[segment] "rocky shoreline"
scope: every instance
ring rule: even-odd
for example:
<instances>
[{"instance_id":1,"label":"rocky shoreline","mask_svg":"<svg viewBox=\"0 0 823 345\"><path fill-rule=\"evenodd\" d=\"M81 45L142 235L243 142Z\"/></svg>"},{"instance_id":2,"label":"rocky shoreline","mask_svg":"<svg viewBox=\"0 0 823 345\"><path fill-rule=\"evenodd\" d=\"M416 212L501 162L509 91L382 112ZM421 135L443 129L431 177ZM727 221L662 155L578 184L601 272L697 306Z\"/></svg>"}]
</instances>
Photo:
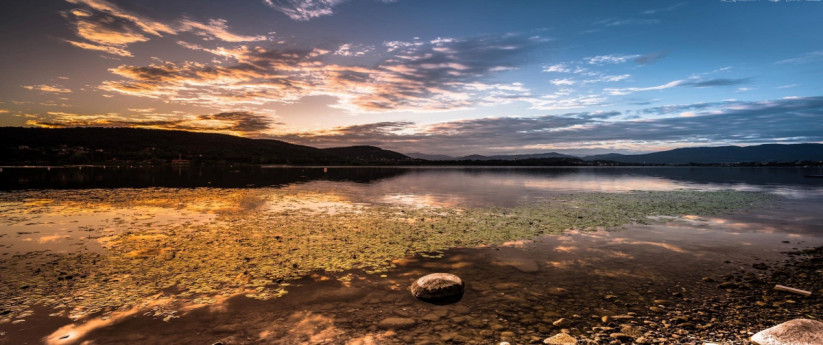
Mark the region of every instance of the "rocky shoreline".
<instances>
[{"instance_id":1,"label":"rocky shoreline","mask_svg":"<svg viewBox=\"0 0 823 345\"><path fill-rule=\"evenodd\" d=\"M720 344L749 344L752 335L762 330L793 319L802 318L819 320L823 315L823 247L786 253L789 259L771 266L764 263L757 263L721 277L703 277L704 286L691 293L671 289L670 298L654 300L645 312L630 312L625 315L602 316L603 326L598 326L577 334L579 343L590 344L670 344L674 343L691 344L715 343ZM812 292L811 296L803 296L773 289L776 284L801 288ZM631 309L637 309L638 305L625 305ZM618 298L615 303L622 303Z\"/></svg>"}]
</instances>

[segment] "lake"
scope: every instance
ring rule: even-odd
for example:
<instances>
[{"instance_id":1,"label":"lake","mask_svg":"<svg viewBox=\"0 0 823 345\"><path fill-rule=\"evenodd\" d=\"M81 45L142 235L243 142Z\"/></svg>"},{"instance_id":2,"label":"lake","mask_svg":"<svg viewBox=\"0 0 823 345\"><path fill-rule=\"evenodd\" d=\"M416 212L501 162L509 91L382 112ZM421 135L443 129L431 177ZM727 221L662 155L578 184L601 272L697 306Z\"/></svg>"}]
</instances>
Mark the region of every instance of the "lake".
<instances>
[{"instance_id":1,"label":"lake","mask_svg":"<svg viewBox=\"0 0 823 345\"><path fill-rule=\"evenodd\" d=\"M89 167L3 167L0 173L0 298L0 343L17 344L147 344L292 344L535 343L561 332L595 343L663 339L685 342L742 341L772 320L800 313L818 313L813 299L799 300L764 292L762 299L777 307L764 307L755 319L737 309L760 306L753 301L695 306L706 301L753 294L717 286L728 279L755 292L757 284L768 284L794 252L823 245L823 179L805 177L822 173L820 168L664 167L169 167L139 168ZM438 306L414 299L407 289L416 278L434 272L452 272L466 280L466 293L458 303ZM663 326L695 309L693 327ZM391 318L407 320L401 327L383 321Z\"/></svg>"}]
</instances>

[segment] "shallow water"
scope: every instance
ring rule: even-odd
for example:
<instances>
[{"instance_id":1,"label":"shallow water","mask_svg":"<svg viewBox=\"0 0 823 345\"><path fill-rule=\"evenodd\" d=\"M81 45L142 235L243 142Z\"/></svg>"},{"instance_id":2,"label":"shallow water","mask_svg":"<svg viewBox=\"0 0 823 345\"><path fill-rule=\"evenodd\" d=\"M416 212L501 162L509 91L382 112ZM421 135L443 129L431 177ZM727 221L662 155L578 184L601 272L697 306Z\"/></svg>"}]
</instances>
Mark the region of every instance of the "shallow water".
<instances>
[{"instance_id":1,"label":"shallow water","mask_svg":"<svg viewBox=\"0 0 823 345\"><path fill-rule=\"evenodd\" d=\"M466 341L486 344L506 340L516 344L540 340L566 328L574 334L598 326L602 315L628 316L630 312L647 309L651 301L676 293L700 295L716 288L701 281L701 277L720 275L762 262L774 263L783 259L781 252L823 244L823 218L820 214L822 181L802 178L810 169L635 168L623 169L339 169L257 169L225 173L250 178L238 188L172 189L168 185L153 189L88 190L84 187L159 187L117 180L118 174L152 176L150 172L123 171L107 175L84 168L94 179L52 178L51 172L80 176L77 171L26 171L41 178L26 178L27 184L50 188L26 191L5 176L0 233L2 265L9 265L15 255L38 253L69 255L92 252L107 256L111 239L121 240L124 234L155 242L156 229L178 233L222 223L273 213L320 219L339 212L354 215L375 205L413 209L470 209L474 207L508 207L545 202L553 195L587 192L629 193L633 190L667 191L677 189L708 191L729 189L766 192L788 198L772 201L765 207L719 216L683 215L653 219L649 225L632 225L620 231L572 232L480 248L454 248L437 255L407 256L385 272L368 273L358 270L305 272L306 276L282 287L285 296L261 300L241 291L222 293L207 303L179 304L171 311L165 295L146 305L87 314L74 321L68 318L72 311L31 306L32 315L19 317L0 324L0 343L108 344L113 343L157 344L206 343L401 343ZM406 290L415 278L438 270L459 274L468 284L463 300L451 306L434 306L413 299ZM381 329L377 323L387 317L411 317L416 325L400 330ZM177 171L179 175L199 175L198 183L222 181L207 173ZM565 317L570 323L559 328L551 323ZM13 171L18 180L27 172ZM152 181L171 181L157 176Z\"/></svg>"}]
</instances>

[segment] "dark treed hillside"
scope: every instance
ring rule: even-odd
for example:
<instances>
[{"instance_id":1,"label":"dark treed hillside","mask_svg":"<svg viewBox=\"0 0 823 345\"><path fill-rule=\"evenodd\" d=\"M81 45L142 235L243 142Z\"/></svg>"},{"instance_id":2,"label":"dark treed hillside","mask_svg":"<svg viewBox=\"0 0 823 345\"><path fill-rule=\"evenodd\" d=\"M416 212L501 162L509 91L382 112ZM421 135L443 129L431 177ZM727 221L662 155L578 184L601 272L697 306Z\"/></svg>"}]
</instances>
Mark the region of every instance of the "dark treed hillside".
<instances>
[{"instance_id":1,"label":"dark treed hillside","mask_svg":"<svg viewBox=\"0 0 823 345\"><path fill-rule=\"evenodd\" d=\"M20 164L78 164L128 161L133 162L167 162L180 156L193 162L223 162L257 164L295 164L364 163L354 161L350 158L338 156L331 152L311 147L291 144L276 140L250 139L228 135L179 131L121 128L74 128L54 129L2 127L0 131L0 163L13 165Z\"/></svg>"},{"instance_id":2,"label":"dark treed hillside","mask_svg":"<svg viewBox=\"0 0 823 345\"><path fill-rule=\"evenodd\" d=\"M823 144L794 144L790 145L772 144L742 147L734 146L712 147L684 148L639 155L631 155L609 154L585 157L586 160L614 161L624 163L647 164L711 164L757 162L761 163L770 162L817 161L823 161Z\"/></svg>"}]
</instances>

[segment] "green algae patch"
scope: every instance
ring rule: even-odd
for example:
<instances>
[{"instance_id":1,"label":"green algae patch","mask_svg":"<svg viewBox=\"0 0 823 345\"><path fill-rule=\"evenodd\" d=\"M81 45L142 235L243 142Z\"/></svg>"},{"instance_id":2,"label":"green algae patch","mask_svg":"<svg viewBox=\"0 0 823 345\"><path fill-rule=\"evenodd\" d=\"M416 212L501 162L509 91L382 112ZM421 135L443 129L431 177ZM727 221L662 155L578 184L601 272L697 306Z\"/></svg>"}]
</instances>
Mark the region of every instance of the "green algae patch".
<instances>
[{"instance_id":1,"label":"green algae patch","mask_svg":"<svg viewBox=\"0 0 823 345\"><path fill-rule=\"evenodd\" d=\"M172 211L197 209L205 213L219 215L215 221L169 225L135 224L120 220L122 231L99 238L90 233L87 240L105 243L105 252L81 251L66 253L43 251L3 256L0 262L0 324L25 317L34 304L54 308L55 314L76 318L148 305L161 298L170 301L169 305L206 304L223 297L241 294L251 298L266 299L284 295L289 281L318 271L337 272L354 269L379 272L392 268L392 261L417 254L436 256L438 252L450 248L492 245L575 229L617 228L628 224L651 222L654 216L716 215L745 210L773 201L776 197L760 193L725 191L702 192L693 191L564 194L551 196L533 203L507 208L405 208L388 205L348 204L343 200L314 193L297 194L276 189L245 190L196 189L173 191L152 189L149 200L145 190L91 191L62 196L60 191L3 196L5 204L25 203L28 214L40 214L54 207L75 210L103 205L115 209L145 205L165 207ZM174 306L154 309L155 316L174 315ZM329 207L319 209L311 206L315 202Z\"/></svg>"}]
</instances>

